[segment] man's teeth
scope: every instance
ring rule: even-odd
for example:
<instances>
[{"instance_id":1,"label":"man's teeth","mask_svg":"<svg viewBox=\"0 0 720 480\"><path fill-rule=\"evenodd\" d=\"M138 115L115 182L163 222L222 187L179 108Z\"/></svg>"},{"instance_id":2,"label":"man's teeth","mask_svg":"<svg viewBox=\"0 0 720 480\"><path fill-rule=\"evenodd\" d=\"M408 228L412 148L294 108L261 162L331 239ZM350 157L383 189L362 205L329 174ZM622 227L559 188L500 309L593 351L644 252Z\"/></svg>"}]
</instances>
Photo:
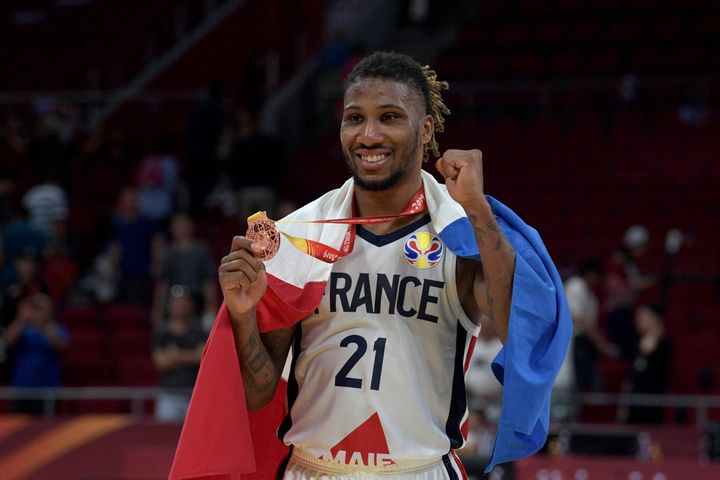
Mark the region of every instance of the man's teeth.
<instances>
[{"instance_id":1,"label":"man's teeth","mask_svg":"<svg viewBox=\"0 0 720 480\"><path fill-rule=\"evenodd\" d=\"M387 157L387 154L381 154L377 155L363 155L361 156L362 160L371 163L379 162Z\"/></svg>"}]
</instances>

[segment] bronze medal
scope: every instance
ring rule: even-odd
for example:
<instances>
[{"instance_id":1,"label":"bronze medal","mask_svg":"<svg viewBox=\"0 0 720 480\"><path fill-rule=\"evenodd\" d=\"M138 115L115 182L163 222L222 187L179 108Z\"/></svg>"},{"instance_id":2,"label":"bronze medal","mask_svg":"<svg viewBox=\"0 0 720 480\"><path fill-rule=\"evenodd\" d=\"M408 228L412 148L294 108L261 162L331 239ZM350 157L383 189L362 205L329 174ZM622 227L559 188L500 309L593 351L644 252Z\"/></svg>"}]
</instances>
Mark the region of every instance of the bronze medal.
<instances>
[{"instance_id":1,"label":"bronze medal","mask_svg":"<svg viewBox=\"0 0 720 480\"><path fill-rule=\"evenodd\" d=\"M265 212L258 212L248 218L248 228L246 237L261 247L262 251L255 255L262 260L267 261L274 257L279 248L280 242L280 235L273 221L268 218Z\"/></svg>"}]
</instances>

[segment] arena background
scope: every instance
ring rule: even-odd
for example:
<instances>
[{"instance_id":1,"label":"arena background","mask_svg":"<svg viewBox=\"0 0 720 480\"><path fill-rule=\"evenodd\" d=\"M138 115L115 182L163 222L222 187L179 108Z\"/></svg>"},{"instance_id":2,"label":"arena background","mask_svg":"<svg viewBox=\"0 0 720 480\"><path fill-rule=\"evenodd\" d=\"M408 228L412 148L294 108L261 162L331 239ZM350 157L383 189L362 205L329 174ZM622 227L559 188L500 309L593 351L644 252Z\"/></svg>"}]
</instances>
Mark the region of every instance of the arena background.
<instances>
[{"instance_id":1,"label":"arena background","mask_svg":"<svg viewBox=\"0 0 720 480\"><path fill-rule=\"evenodd\" d=\"M60 322L69 330L71 341L61 358L63 388L19 393L10 387L10 362L0 365L0 479L166 479L181 426L153 420L158 375L150 351L152 285L158 273L147 268L130 293L111 281L109 291L99 292L99 258L107 258L122 193L129 187L146 188L140 170L148 154L168 154L176 160L179 181L152 185L170 191L171 210L192 212L197 236L209 246L215 266L235 235L245 232L244 214L258 206L277 216L340 184L347 175L337 142L343 77L362 54L383 48L406 53L433 67L451 85L445 99L452 112L438 142L444 148L481 148L488 192L510 206L540 232L563 277L571 276L582 259L593 256L607 263L621 246L626 228L638 224L648 229L648 249L638 266L656 279L637 301L661 303L673 353L666 394L634 397L620 394L633 362L616 357L598 360L602 388L593 392L559 392L554 411L573 404L572 415L557 414L546 450L493 477L525 479L629 479L720 478L720 354L720 3L709 0L492 0L488 1L274 0L25 0L0 3L0 216L4 237L27 191L50 177L67 193L67 215L60 213L36 261ZM662 423L632 426L617 419L618 405L629 402L662 407ZM19 395L42 400L42 414L34 416L10 413ZM258 425L280 418L279 402L252 420ZM276 458L279 452L258 452L259 461ZM159 220L167 233L167 215ZM6 249L3 268L10 266Z\"/></svg>"}]
</instances>

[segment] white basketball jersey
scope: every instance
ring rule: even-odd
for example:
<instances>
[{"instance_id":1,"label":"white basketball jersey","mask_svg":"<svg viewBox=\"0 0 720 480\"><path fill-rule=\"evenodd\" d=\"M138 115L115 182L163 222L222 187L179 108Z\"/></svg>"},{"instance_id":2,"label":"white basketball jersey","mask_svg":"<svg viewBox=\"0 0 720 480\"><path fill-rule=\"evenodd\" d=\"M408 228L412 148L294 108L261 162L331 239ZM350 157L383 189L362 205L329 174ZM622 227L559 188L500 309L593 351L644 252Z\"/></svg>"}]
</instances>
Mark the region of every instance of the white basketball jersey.
<instances>
[{"instance_id":1,"label":"white basketball jersey","mask_svg":"<svg viewBox=\"0 0 720 480\"><path fill-rule=\"evenodd\" d=\"M278 429L281 440L322 458L350 465L390 465L410 459L439 457L463 445L467 432L467 406L464 377L479 329L467 318L459 303L455 274L456 256L445 247L433 229L429 215L398 231L380 237L358 226L353 252L335 264L322 301L315 313L302 321L298 327L293 348L294 356L288 381L288 415Z\"/></svg>"}]
</instances>

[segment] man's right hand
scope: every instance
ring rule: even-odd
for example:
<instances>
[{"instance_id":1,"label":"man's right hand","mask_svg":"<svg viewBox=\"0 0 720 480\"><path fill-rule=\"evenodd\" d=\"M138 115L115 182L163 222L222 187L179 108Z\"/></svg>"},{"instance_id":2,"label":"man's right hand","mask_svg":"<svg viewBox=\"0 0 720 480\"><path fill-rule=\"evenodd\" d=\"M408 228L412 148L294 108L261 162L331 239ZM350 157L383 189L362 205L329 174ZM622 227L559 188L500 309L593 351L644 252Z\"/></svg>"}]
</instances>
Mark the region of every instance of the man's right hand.
<instances>
[{"instance_id":1,"label":"man's right hand","mask_svg":"<svg viewBox=\"0 0 720 480\"><path fill-rule=\"evenodd\" d=\"M228 307L232 318L237 319L255 308L267 288L267 279L263 262L254 256L254 253L259 253L261 249L253 246L252 240L242 236L234 236L230 253L221 259L221 264L218 269L219 281L225 302Z\"/></svg>"}]
</instances>

